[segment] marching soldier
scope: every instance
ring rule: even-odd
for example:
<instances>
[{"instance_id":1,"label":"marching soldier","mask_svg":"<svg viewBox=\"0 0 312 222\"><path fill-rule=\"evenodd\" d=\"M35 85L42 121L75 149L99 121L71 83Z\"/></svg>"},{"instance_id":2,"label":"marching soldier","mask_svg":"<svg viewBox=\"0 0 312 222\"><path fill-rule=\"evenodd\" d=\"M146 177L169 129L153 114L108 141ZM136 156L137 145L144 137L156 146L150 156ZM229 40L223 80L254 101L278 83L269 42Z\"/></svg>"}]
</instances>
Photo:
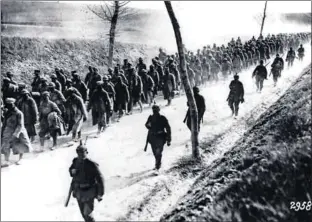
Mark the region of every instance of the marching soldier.
<instances>
[{"instance_id":1,"label":"marching soldier","mask_svg":"<svg viewBox=\"0 0 312 222\"><path fill-rule=\"evenodd\" d=\"M7 72L6 74L8 79L9 78L11 84L18 86L16 85L18 85L16 81L13 80L13 74L11 72Z\"/></svg>"},{"instance_id":2,"label":"marching soldier","mask_svg":"<svg viewBox=\"0 0 312 222\"><path fill-rule=\"evenodd\" d=\"M17 102L17 106L19 110L23 113L24 117L24 124L27 131L28 136L30 137L32 143L34 141L34 137L37 135L35 127L35 125L38 120L39 115L37 105L35 101L31 96L29 92L25 89L24 88L21 92L21 97Z\"/></svg>"},{"instance_id":3,"label":"marching soldier","mask_svg":"<svg viewBox=\"0 0 312 222\"><path fill-rule=\"evenodd\" d=\"M142 79L143 91L146 102L147 103L151 106L154 100L154 96L153 93L155 85L153 80L151 76L147 75L147 71L146 70L142 70L141 79Z\"/></svg>"},{"instance_id":4,"label":"marching soldier","mask_svg":"<svg viewBox=\"0 0 312 222\"><path fill-rule=\"evenodd\" d=\"M6 99L7 98L15 98L17 97L18 87L18 86L11 83L9 78L5 77L4 79L3 77L3 84L1 89L3 97L4 102Z\"/></svg>"},{"instance_id":5,"label":"marching soldier","mask_svg":"<svg viewBox=\"0 0 312 222\"><path fill-rule=\"evenodd\" d=\"M126 113L128 109L128 104L130 100L130 97L127 85L124 83L121 76L119 76L117 80L117 82L114 88L115 92L116 92L115 97L115 104L114 106L115 110L113 111L118 112L118 119L119 119L123 116L124 112L124 109Z\"/></svg>"},{"instance_id":6,"label":"marching soldier","mask_svg":"<svg viewBox=\"0 0 312 222\"><path fill-rule=\"evenodd\" d=\"M163 91L164 99L167 100L168 100L168 102L167 106L171 105L171 101L174 97L174 91L176 88L176 83L175 76L169 72L169 68L166 68L165 70L165 74L163 78Z\"/></svg>"},{"instance_id":7,"label":"marching soldier","mask_svg":"<svg viewBox=\"0 0 312 222\"><path fill-rule=\"evenodd\" d=\"M28 153L31 148L31 144L26 130L24 126L24 116L22 112L15 106L15 98L7 98L5 102L5 106L7 110L4 115L4 121L2 126L1 135L1 152L5 157L5 162L3 166L7 166L8 165L11 149L12 149L14 155L19 154L19 159L15 164L19 164L22 159L24 153Z\"/></svg>"},{"instance_id":8,"label":"marching soldier","mask_svg":"<svg viewBox=\"0 0 312 222\"><path fill-rule=\"evenodd\" d=\"M51 77L51 83L52 81L55 85L56 90L61 91L59 92L64 92L62 90L62 86L60 82L57 80L57 76L54 74L52 74Z\"/></svg>"},{"instance_id":9,"label":"marching soldier","mask_svg":"<svg viewBox=\"0 0 312 222\"><path fill-rule=\"evenodd\" d=\"M104 90L102 86L103 82L98 80L97 85L90 97L88 106L87 111L89 112L92 108L92 115L93 125L99 124L98 125L98 130L97 134L99 135L103 129L103 131L104 131L107 125L106 116L107 118L107 112L111 112L112 109L109 97L109 94Z\"/></svg>"},{"instance_id":10,"label":"marching soldier","mask_svg":"<svg viewBox=\"0 0 312 222\"><path fill-rule=\"evenodd\" d=\"M193 91L196 104L198 111L198 132L200 129L200 124L203 119L204 114L206 110L205 100L203 96L199 94L199 88L195 86L194 88L193 86ZM190 109L188 109L186 116L183 122L185 123L186 122L188 128L191 130L191 120ZM188 102L187 105L188 106L189 106Z\"/></svg>"},{"instance_id":11,"label":"marching soldier","mask_svg":"<svg viewBox=\"0 0 312 222\"><path fill-rule=\"evenodd\" d=\"M93 69L90 65L88 68L89 71L86 75L84 82L88 89L90 88L90 83L92 79L94 72L93 74Z\"/></svg>"},{"instance_id":12,"label":"marching soldier","mask_svg":"<svg viewBox=\"0 0 312 222\"><path fill-rule=\"evenodd\" d=\"M252 75L252 79L254 77L256 77L256 81L257 91L260 92L262 91L264 79L267 79L267 70L265 66L262 64L264 63L263 60L260 60L260 65L257 66L254 71Z\"/></svg>"},{"instance_id":13,"label":"marching soldier","mask_svg":"<svg viewBox=\"0 0 312 222\"><path fill-rule=\"evenodd\" d=\"M77 89L81 95L84 102L86 102L87 98L87 95L88 89L84 82L81 80L80 76L76 73L73 74L73 80L72 78L73 83L73 87Z\"/></svg>"},{"instance_id":14,"label":"marching soldier","mask_svg":"<svg viewBox=\"0 0 312 222\"><path fill-rule=\"evenodd\" d=\"M269 73L273 75L274 86L276 86L277 81L280 76L281 78L281 73L284 68L284 61L279 55L278 53L276 56L276 57L273 62L271 66L271 73Z\"/></svg>"},{"instance_id":15,"label":"marching soldier","mask_svg":"<svg viewBox=\"0 0 312 222\"><path fill-rule=\"evenodd\" d=\"M63 75L63 71L58 68L55 68L55 73L57 77L57 79L60 83L62 87L63 93L66 88L66 78L64 74Z\"/></svg>"},{"instance_id":16,"label":"marching soldier","mask_svg":"<svg viewBox=\"0 0 312 222\"><path fill-rule=\"evenodd\" d=\"M56 89L55 88L55 84L51 82L52 83L49 83L50 100L56 104L60 110L62 114L63 119L66 120L66 115L65 104L66 100L64 96L61 92Z\"/></svg>"},{"instance_id":17,"label":"marching soldier","mask_svg":"<svg viewBox=\"0 0 312 222\"><path fill-rule=\"evenodd\" d=\"M239 77L238 75L234 75L234 80L232 80L229 86L230 90L230 92L228 98L227 97L228 104L232 111L232 115L236 114L235 115L235 118L238 114L239 106L240 101L242 104L244 101L244 89L243 84L239 81Z\"/></svg>"},{"instance_id":18,"label":"marching soldier","mask_svg":"<svg viewBox=\"0 0 312 222\"><path fill-rule=\"evenodd\" d=\"M286 58L286 62L288 62L288 68L293 66L294 59L296 58L296 54L292 47L290 47L290 49L287 54Z\"/></svg>"},{"instance_id":19,"label":"marching soldier","mask_svg":"<svg viewBox=\"0 0 312 222\"><path fill-rule=\"evenodd\" d=\"M31 84L32 88L32 92L39 92L39 88L41 83L40 70L35 70L34 73L35 76L33 82Z\"/></svg>"},{"instance_id":20,"label":"marching soldier","mask_svg":"<svg viewBox=\"0 0 312 222\"><path fill-rule=\"evenodd\" d=\"M142 62L144 61L143 60L140 56L139 61L139 62L136 67L138 74L142 79L143 71L144 70L148 69L147 68L146 64Z\"/></svg>"},{"instance_id":21,"label":"marching soldier","mask_svg":"<svg viewBox=\"0 0 312 222\"><path fill-rule=\"evenodd\" d=\"M223 58L221 65L221 71L224 79L226 79L229 75L231 72L232 66L230 62L231 61L227 61L229 60L225 57L226 58Z\"/></svg>"},{"instance_id":22,"label":"marching soldier","mask_svg":"<svg viewBox=\"0 0 312 222\"><path fill-rule=\"evenodd\" d=\"M50 92L46 91L42 93L42 100L40 104L39 110L40 132L39 131L41 151L43 151L45 138L46 135L49 134L52 136L53 142L53 146L49 149L53 150L57 145L57 136L58 134L62 134L61 131L62 123L59 117L60 115L61 117L61 112L57 105L53 102L50 99Z\"/></svg>"},{"instance_id":23,"label":"marching soldier","mask_svg":"<svg viewBox=\"0 0 312 222\"><path fill-rule=\"evenodd\" d=\"M169 146L171 145L171 128L168 121L166 117L162 115L160 115L160 107L157 105L152 105L153 115L150 115L145 125L148 130L149 130L148 135L148 143L150 143L152 148L153 153L155 158L155 167L154 169L156 174L158 174L161 164L162 154L165 143Z\"/></svg>"},{"instance_id":24,"label":"marching soldier","mask_svg":"<svg viewBox=\"0 0 312 222\"><path fill-rule=\"evenodd\" d=\"M115 110L114 109L114 105L116 93L115 92L114 86L109 80L108 76L104 76L103 79L103 84L102 86L104 90L108 93L110 102L111 104L111 111ZM111 118L113 113L111 112L106 112L107 118L106 116L107 126L109 126L110 122L110 118Z\"/></svg>"},{"instance_id":25,"label":"marching soldier","mask_svg":"<svg viewBox=\"0 0 312 222\"><path fill-rule=\"evenodd\" d=\"M66 103L66 107L68 122L69 127L68 125L67 135L72 129L72 139L77 142L76 137L77 136L79 140L81 137L81 129L82 125L87 119L87 112L82 98L75 94L73 88L69 88L68 91L68 97Z\"/></svg>"},{"instance_id":26,"label":"marching soldier","mask_svg":"<svg viewBox=\"0 0 312 222\"><path fill-rule=\"evenodd\" d=\"M304 56L304 49L301 43L299 50L298 48L297 52L298 50L298 56L300 61L302 61Z\"/></svg>"},{"instance_id":27,"label":"marching soldier","mask_svg":"<svg viewBox=\"0 0 312 222\"><path fill-rule=\"evenodd\" d=\"M77 199L78 205L82 216L86 222L91 222L95 221L93 216L94 204L94 199L96 199L100 202L102 199L105 191L104 186L104 178L101 172L100 173L99 165L87 157L88 152L86 146L80 143L76 150L78 157L73 159L72 164L69 169L70 176L73 178L71 186L73 193L73 197Z\"/></svg>"}]
</instances>

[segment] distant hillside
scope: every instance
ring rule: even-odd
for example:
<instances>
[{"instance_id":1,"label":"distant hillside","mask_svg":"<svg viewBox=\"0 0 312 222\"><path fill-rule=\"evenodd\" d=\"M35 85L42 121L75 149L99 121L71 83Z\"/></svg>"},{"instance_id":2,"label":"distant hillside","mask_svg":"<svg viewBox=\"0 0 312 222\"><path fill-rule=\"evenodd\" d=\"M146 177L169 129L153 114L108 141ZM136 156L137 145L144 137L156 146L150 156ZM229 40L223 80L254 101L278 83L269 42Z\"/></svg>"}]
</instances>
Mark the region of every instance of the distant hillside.
<instances>
[{"instance_id":1,"label":"distant hillside","mask_svg":"<svg viewBox=\"0 0 312 222\"><path fill-rule=\"evenodd\" d=\"M311 25L312 20L311 19L311 13L287 13L282 15L282 19L289 22L294 22L299 24L310 25Z\"/></svg>"},{"instance_id":2,"label":"distant hillside","mask_svg":"<svg viewBox=\"0 0 312 222\"><path fill-rule=\"evenodd\" d=\"M88 9L86 5L82 4L59 3L55 2L32 2L10 1L1 1L1 23L4 24L34 25L51 26L63 26L68 23L86 22L92 23L103 22L99 18L93 15ZM151 10L143 10L130 8L137 13L128 17L127 16L127 21L120 20L121 24L134 25L141 25L156 11L151 12ZM91 7L101 7L96 5L95 5Z\"/></svg>"},{"instance_id":3,"label":"distant hillside","mask_svg":"<svg viewBox=\"0 0 312 222\"><path fill-rule=\"evenodd\" d=\"M39 2L1 1L1 36L15 37L40 38L68 38L75 39L79 38L86 39L108 39L108 32L110 25L104 22L88 10L87 6L83 4L77 4L50 2ZM154 30L149 27L156 27L164 17L162 13L166 11L160 13L156 10L146 10L129 8L135 13L125 19L119 19L117 27L117 41L127 43L132 43L154 45L159 45L159 39L164 35L155 28ZM168 22L167 27L171 28ZM96 5L93 7L101 7ZM167 14L165 18L167 19Z\"/></svg>"},{"instance_id":4,"label":"distant hillside","mask_svg":"<svg viewBox=\"0 0 312 222\"><path fill-rule=\"evenodd\" d=\"M30 38L10 37L1 37L1 72L2 78L8 70L15 74L14 79L20 82L25 82L28 86L31 82L33 77L33 73L35 69L40 69L44 75L48 77L52 74L55 67L63 68L68 75L73 70L77 70L83 79L87 72L87 68L89 65L97 67L101 74L107 73L108 51L108 46L100 40L77 40L55 39ZM126 44L116 43L116 46L114 56L114 63L122 63L123 59L127 58L131 62L137 62L138 58L142 57L145 62L150 62L151 57L155 56L157 52L157 48L149 47L144 45L134 44Z\"/></svg>"}]
</instances>

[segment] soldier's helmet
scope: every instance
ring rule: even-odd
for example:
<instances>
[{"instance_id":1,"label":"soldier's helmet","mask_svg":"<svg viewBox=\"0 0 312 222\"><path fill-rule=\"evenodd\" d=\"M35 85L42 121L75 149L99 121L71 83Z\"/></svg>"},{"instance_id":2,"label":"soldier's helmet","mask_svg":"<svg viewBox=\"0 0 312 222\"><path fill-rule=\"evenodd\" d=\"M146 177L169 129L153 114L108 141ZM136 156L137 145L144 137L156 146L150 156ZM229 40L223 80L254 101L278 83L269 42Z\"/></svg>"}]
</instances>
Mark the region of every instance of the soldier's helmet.
<instances>
[{"instance_id":1,"label":"soldier's helmet","mask_svg":"<svg viewBox=\"0 0 312 222\"><path fill-rule=\"evenodd\" d=\"M48 91L44 91L42 94L42 98L43 97L47 96L50 97L50 93Z\"/></svg>"},{"instance_id":2,"label":"soldier's helmet","mask_svg":"<svg viewBox=\"0 0 312 222\"><path fill-rule=\"evenodd\" d=\"M51 79L56 79L58 77L54 74L52 74L51 77Z\"/></svg>"},{"instance_id":3,"label":"soldier's helmet","mask_svg":"<svg viewBox=\"0 0 312 222\"><path fill-rule=\"evenodd\" d=\"M194 94L197 93L199 93L200 90L199 89L197 86L194 86L193 89Z\"/></svg>"},{"instance_id":4,"label":"soldier's helmet","mask_svg":"<svg viewBox=\"0 0 312 222\"><path fill-rule=\"evenodd\" d=\"M55 83L51 82L52 83L49 83L48 87L51 88L55 88Z\"/></svg>"},{"instance_id":5,"label":"soldier's helmet","mask_svg":"<svg viewBox=\"0 0 312 222\"><path fill-rule=\"evenodd\" d=\"M8 72L6 73L7 77L13 77L13 74L10 72Z\"/></svg>"},{"instance_id":6,"label":"soldier's helmet","mask_svg":"<svg viewBox=\"0 0 312 222\"><path fill-rule=\"evenodd\" d=\"M10 79L6 77L4 77L3 80L4 83L6 83L10 82Z\"/></svg>"},{"instance_id":7,"label":"soldier's helmet","mask_svg":"<svg viewBox=\"0 0 312 222\"><path fill-rule=\"evenodd\" d=\"M280 55L278 54L276 54L277 59Z\"/></svg>"},{"instance_id":8,"label":"soldier's helmet","mask_svg":"<svg viewBox=\"0 0 312 222\"><path fill-rule=\"evenodd\" d=\"M48 80L44 77L42 77L41 80L43 82L48 82Z\"/></svg>"},{"instance_id":9,"label":"soldier's helmet","mask_svg":"<svg viewBox=\"0 0 312 222\"><path fill-rule=\"evenodd\" d=\"M40 74L40 70L34 70L34 74Z\"/></svg>"},{"instance_id":10,"label":"soldier's helmet","mask_svg":"<svg viewBox=\"0 0 312 222\"><path fill-rule=\"evenodd\" d=\"M73 87L69 87L67 90L67 94L70 96L74 94L74 92L75 92Z\"/></svg>"},{"instance_id":11,"label":"soldier's helmet","mask_svg":"<svg viewBox=\"0 0 312 222\"><path fill-rule=\"evenodd\" d=\"M28 90L24 89L21 91L21 95L24 95L29 94L30 96L30 92Z\"/></svg>"},{"instance_id":12,"label":"soldier's helmet","mask_svg":"<svg viewBox=\"0 0 312 222\"><path fill-rule=\"evenodd\" d=\"M97 81L96 84L97 85L99 86L103 84L103 82L101 81Z\"/></svg>"},{"instance_id":13,"label":"soldier's helmet","mask_svg":"<svg viewBox=\"0 0 312 222\"><path fill-rule=\"evenodd\" d=\"M5 101L6 104L14 104L16 100L13 98L7 98Z\"/></svg>"},{"instance_id":14,"label":"soldier's helmet","mask_svg":"<svg viewBox=\"0 0 312 222\"><path fill-rule=\"evenodd\" d=\"M239 78L239 77L236 73L234 76L234 80L238 80Z\"/></svg>"},{"instance_id":15,"label":"soldier's helmet","mask_svg":"<svg viewBox=\"0 0 312 222\"><path fill-rule=\"evenodd\" d=\"M140 62L143 61L143 60L140 56L139 59Z\"/></svg>"},{"instance_id":16,"label":"soldier's helmet","mask_svg":"<svg viewBox=\"0 0 312 222\"><path fill-rule=\"evenodd\" d=\"M107 75L106 74L103 78L103 81L108 81L109 79Z\"/></svg>"},{"instance_id":17,"label":"soldier's helmet","mask_svg":"<svg viewBox=\"0 0 312 222\"><path fill-rule=\"evenodd\" d=\"M160 109L159 105L155 104L152 106L152 110L155 111L159 112L160 110Z\"/></svg>"},{"instance_id":18,"label":"soldier's helmet","mask_svg":"<svg viewBox=\"0 0 312 222\"><path fill-rule=\"evenodd\" d=\"M21 89L25 89L26 88L26 84L24 83L18 83L18 88Z\"/></svg>"},{"instance_id":19,"label":"soldier's helmet","mask_svg":"<svg viewBox=\"0 0 312 222\"><path fill-rule=\"evenodd\" d=\"M72 71L71 72L72 76L78 76L78 74L76 70Z\"/></svg>"},{"instance_id":20,"label":"soldier's helmet","mask_svg":"<svg viewBox=\"0 0 312 222\"><path fill-rule=\"evenodd\" d=\"M112 68L108 68L108 72L113 72L113 69Z\"/></svg>"},{"instance_id":21,"label":"soldier's helmet","mask_svg":"<svg viewBox=\"0 0 312 222\"><path fill-rule=\"evenodd\" d=\"M76 148L76 152L79 153L83 153L84 152L88 153L88 149L87 149L86 145L83 145L81 140L80 143L78 147Z\"/></svg>"}]
</instances>

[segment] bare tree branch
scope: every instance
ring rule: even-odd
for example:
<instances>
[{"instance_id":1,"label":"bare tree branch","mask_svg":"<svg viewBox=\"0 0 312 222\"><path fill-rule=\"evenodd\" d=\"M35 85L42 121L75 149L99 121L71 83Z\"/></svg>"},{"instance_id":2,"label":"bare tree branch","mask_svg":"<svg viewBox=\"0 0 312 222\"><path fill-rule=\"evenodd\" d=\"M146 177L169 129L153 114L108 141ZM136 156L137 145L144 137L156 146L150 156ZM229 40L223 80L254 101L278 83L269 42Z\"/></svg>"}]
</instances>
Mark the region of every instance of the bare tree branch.
<instances>
[{"instance_id":1,"label":"bare tree branch","mask_svg":"<svg viewBox=\"0 0 312 222\"><path fill-rule=\"evenodd\" d=\"M131 16L135 15L134 11L125 6L131 1L112 1L108 2L102 1L102 5L101 3L100 6L94 6L93 8L88 5L87 7L91 12L104 21L109 21L110 23L110 29L108 34L109 38L109 51L108 55L109 59L108 64L111 67L113 63L114 46L115 42L116 32L120 31L117 27L117 23L119 20L123 20L129 18L129 16Z\"/></svg>"},{"instance_id":2,"label":"bare tree branch","mask_svg":"<svg viewBox=\"0 0 312 222\"><path fill-rule=\"evenodd\" d=\"M103 20L107 20L105 19L107 18L100 13L93 9L88 5L87 4L87 8L94 14Z\"/></svg>"},{"instance_id":3,"label":"bare tree branch","mask_svg":"<svg viewBox=\"0 0 312 222\"><path fill-rule=\"evenodd\" d=\"M128 4L129 3L131 2L129 1L123 1L125 2L121 2L120 1L119 6L122 7Z\"/></svg>"},{"instance_id":4,"label":"bare tree branch","mask_svg":"<svg viewBox=\"0 0 312 222\"><path fill-rule=\"evenodd\" d=\"M114 17L113 16L112 11L111 13L110 7L106 2L105 4L106 8L109 13L110 18ZM103 12L106 13L106 10L102 7Z\"/></svg>"}]
</instances>

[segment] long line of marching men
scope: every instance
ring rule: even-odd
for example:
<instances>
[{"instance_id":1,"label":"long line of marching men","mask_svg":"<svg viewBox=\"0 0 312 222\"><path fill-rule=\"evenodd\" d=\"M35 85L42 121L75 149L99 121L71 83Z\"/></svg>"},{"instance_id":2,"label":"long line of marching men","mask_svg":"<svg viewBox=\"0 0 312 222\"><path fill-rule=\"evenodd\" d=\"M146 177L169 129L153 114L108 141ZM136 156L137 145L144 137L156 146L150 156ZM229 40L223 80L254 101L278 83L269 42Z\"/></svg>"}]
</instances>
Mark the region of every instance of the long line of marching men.
<instances>
[{"instance_id":1,"label":"long line of marching men","mask_svg":"<svg viewBox=\"0 0 312 222\"><path fill-rule=\"evenodd\" d=\"M94 204L94 200L102 201L103 196L105 193L104 179L99 169L98 164L87 158L88 148L84 145L80 144L76 149L78 157L74 159L72 164L69 169L70 175L73 179L65 206L67 206L72 191L78 203L81 214L85 221L95 221L93 216ZM150 143L155 159L155 164L154 173L157 175L161 166L162 154L165 143L169 146L171 145L171 129L168 118L160 114L160 107L157 105L153 105L152 108L153 114L149 116L145 125L149 132L148 133L147 143ZM240 102L244 102L244 90L243 85L239 80L238 74L234 74L234 79L230 84L230 92L228 100L233 115L237 116L238 112L238 106ZM261 93L264 79L267 79L267 70L263 60L268 59L269 58L260 58L260 64L255 69L251 75L256 78L258 90ZM199 126L207 107L206 106L204 97L200 95L198 86L194 86L193 89L194 96L198 110L199 122ZM276 84L277 78L279 78L284 67L284 60L277 54L271 66L271 72L273 75L274 84ZM287 53L286 60L291 67L295 57L295 53L291 47ZM184 120L190 130L191 128L189 109ZM304 54L304 50L302 44L298 50L299 60L302 60ZM83 172L92 172L93 177L83 177ZM302 42L306 42L309 39L301 39ZM85 178L82 183L80 178ZM284 52L285 49L276 52ZM272 56L272 53L267 54ZM86 189L86 183L87 185L87 192ZM146 146L144 150L146 151Z\"/></svg>"},{"instance_id":2,"label":"long line of marching men","mask_svg":"<svg viewBox=\"0 0 312 222\"><path fill-rule=\"evenodd\" d=\"M65 74L63 70L56 68L55 73L50 76L50 81L41 74L40 70L35 70L30 92L24 83L15 83L12 73L8 72L3 80L1 105L5 104L3 108L1 139L1 153L5 155L5 161L9 162L11 149L15 155L19 155L19 163L25 153L30 151L32 142L37 134L35 125L39 120L41 150L44 148L45 139L52 137L54 149L57 145L57 136L72 132L73 141L81 138L81 126L87 119L87 112L91 110L93 123L98 125L98 134L109 125L113 114L117 115L119 120L125 113L130 115L137 102L142 112L142 103L152 104L157 94L161 91L169 106L172 100L179 91L183 90L180 79L178 57L174 55L168 56L161 49L159 56L152 59L149 71L141 58L135 68L126 58L122 66L118 64L114 69L108 69L108 73L104 76L98 73L98 69L90 66L84 82L76 71L71 72L71 76ZM205 99L199 92L199 87L213 81L217 81L221 78L227 79L229 75L234 75L234 80L229 84L230 92L227 100L233 116L238 116L239 104L244 102L244 88L237 75L242 71L260 62L251 75L256 78L257 89L260 93L268 73L265 63L271 56L276 55L271 67L271 72L275 85L284 68L283 54L287 51L286 60L288 67L292 66L295 58L302 60L304 56L304 49L301 44L311 41L311 33L299 33L297 34L283 34L268 36L264 39L261 35L257 40L253 38L243 44L239 37L236 41L232 39L227 46L205 46L202 51L198 50L196 55L188 50L186 54L188 72L198 110L200 124L206 109ZM74 159L69 169L70 176L73 177L66 206L72 193L77 200L81 214L85 221L96 221L92 215L94 208L94 199L101 201L105 193L104 184L104 179L99 169L98 164L87 158L88 151L86 145L80 144L76 150L78 157ZM153 114L149 116L145 125L149 132L147 141L151 146L155 159L155 174L161 167L162 153L165 144L171 146L171 129L168 118L160 114L160 107L156 104L152 106ZM188 110L184 121L191 130L190 115ZM298 47L298 58L295 51Z\"/></svg>"},{"instance_id":3,"label":"long line of marching men","mask_svg":"<svg viewBox=\"0 0 312 222\"><path fill-rule=\"evenodd\" d=\"M167 55L161 48L158 56L152 59L149 70L141 57L135 66L125 58L122 65L118 63L113 69L109 68L105 75L100 74L95 66L90 68L83 81L81 76L75 70L68 74L63 69L55 68L55 72L49 76L43 74L39 69L34 71L34 78L30 88L23 83L14 82L14 73L8 72L3 79L1 104L3 109L2 116L2 138L1 151L5 156L5 160L8 162L11 150L22 159L23 153L28 152L37 134L36 124L39 122L40 151L44 150L45 140L52 137L53 143L52 149L56 148L59 135L72 134L72 139L78 141L81 137L81 127L88 117L87 113L91 111L93 125L98 125L98 135L110 124L114 116L118 121L124 114L131 115L136 104L142 112L144 102L150 106L154 103L156 96L162 93L169 107L173 98L183 90L181 82L178 55ZM243 44L239 37L236 41L232 39L227 45L216 46L216 44L205 46L196 53L186 50L187 67L190 82L193 87L203 86L208 83L218 81L222 78L227 79L230 75L234 75L235 80L231 82L228 103L234 115L238 114L239 103L243 101L243 85L239 82L237 74L261 61L253 74L255 76L258 90L262 90L263 82L267 77L266 67L263 65L272 55L276 54L276 58L271 66L274 83L279 78L284 67L284 60L278 55L287 52L286 60L291 67L296 56L295 49L297 49L299 61L304 57L304 49L301 44L310 40L310 33L299 33L295 34L288 34L268 35L265 39L261 36L257 39L253 38ZM185 121L190 129L190 119L185 117ZM203 118L203 111L201 111L199 120ZM196 92L200 88L195 88Z\"/></svg>"}]
</instances>

